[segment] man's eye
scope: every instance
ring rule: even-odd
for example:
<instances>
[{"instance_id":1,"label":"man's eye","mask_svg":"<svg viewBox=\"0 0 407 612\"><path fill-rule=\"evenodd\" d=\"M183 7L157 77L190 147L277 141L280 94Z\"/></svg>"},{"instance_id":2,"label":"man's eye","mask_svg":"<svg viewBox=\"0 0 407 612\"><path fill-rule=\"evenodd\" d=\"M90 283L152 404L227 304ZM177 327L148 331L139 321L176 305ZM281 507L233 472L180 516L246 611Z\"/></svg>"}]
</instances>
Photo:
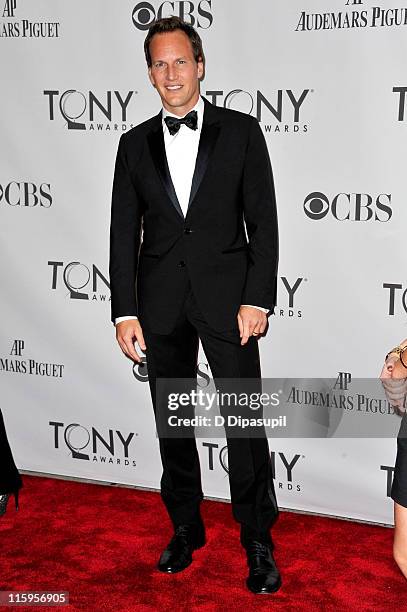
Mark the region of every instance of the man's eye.
<instances>
[{"instance_id":1,"label":"man's eye","mask_svg":"<svg viewBox=\"0 0 407 612\"><path fill-rule=\"evenodd\" d=\"M178 63L180 64L184 64L187 62L184 60L178 60Z\"/></svg>"}]
</instances>

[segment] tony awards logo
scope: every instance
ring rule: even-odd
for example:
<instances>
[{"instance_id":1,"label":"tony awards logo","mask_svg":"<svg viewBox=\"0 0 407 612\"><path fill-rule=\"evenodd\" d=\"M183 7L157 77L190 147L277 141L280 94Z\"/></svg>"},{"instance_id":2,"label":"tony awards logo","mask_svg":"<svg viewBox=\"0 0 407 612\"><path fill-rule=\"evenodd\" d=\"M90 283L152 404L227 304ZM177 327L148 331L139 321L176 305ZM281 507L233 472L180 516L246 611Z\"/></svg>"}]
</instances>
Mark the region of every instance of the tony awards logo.
<instances>
[{"instance_id":1,"label":"tony awards logo","mask_svg":"<svg viewBox=\"0 0 407 612\"><path fill-rule=\"evenodd\" d=\"M115 429L106 429L102 431L93 426L89 427L85 427L79 423L71 423L66 425L62 422L50 421L49 426L53 429L54 448L59 449L62 447L66 448L71 456L73 460L90 461L95 463L117 465L125 467L136 467L136 461L130 457L130 447L138 434L131 432L124 434L119 430Z\"/></svg>"},{"instance_id":2,"label":"tony awards logo","mask_svg":"<svg viewBox=\"0 0 407 612\"><path fill-rule=\"evenodd\" d=\"M303 116L309 105L309 95L313 93L314 89L279 89L265 92L258 88L254 93L240 88L236 88L228 91L217 89L206 90L205 95L212 104L226 108L239 111L256 117L266 133L270 132L277 133L308 133L309 125L303 121Z\"/></svg>"},{"instance_id":3,"label":"tony awards logo","mask_svg":"<svg viewBox=\"0 0 407 612\"><path fill-rule=\"evenodd\" d=\"M295 481L293 477L293 471L295 467L300 459L305 459L305 456L297 453L289 457L284 452L270 452L271 473L276 487L280 490L301 492L301 484ZM229 474L228 455L228 447L212 442L202 442L202 447L207 449L207 469L214 472L217 460L224 471L225 475Z\"/></svg>"},{"instance_id":4,"label":"tony awards logo","mask_svg":"<svg viewBox=\"0 0 407 612\"><path fill-rule=\"evenodd\" d=\"M69 89L62 92L50 89L43 91L43 95L48 99L48 112L50 121L54 121L59 115L64 121L68 131L123 131L133 127L132 123L128 124L128 106L134 99L136 91L128 91L123 94L116 90L109 90L101 94L96 94L92 91L85 92L75 89Z\"/></svg>"},{"instance_id":5,"label":"tony awards logo","mask_svg":"<svg viewBox=\"0 0 407 612\"><path fill-rule=\"evenodd\" d=\"M393 316L396 314L407 314L407 290L406 286L400 283L393 283L383 283L382 288L388 291L387 313L389 316Z\"/></svg>"},{"instance_id":6,"label":"tony awards logo","mask_svg":"<svg viewBox=\"0 0 407 612\"><path fill-rule=\"evenodd\" d=\"M405 111L406 105L406 100L407 86L396 86L391 90L398 96L397 113L397 120L400 122L404 122L406 115Z\"/></svg>"},{"instance_id":7,"label":"tony awards logo","mask_svg":"<svg viewBox=\"0 0 407 612\"><path fill-rule=\"evenodd\" d=\"M56 290L62 281L67 290L71 300L99 301L103 302L110 301L110 285L107 279L96 265L88 266L78 261L73 261L67 264L61 261L47 261L52 270L51 290ZM105 291L109 289L109 294L99 292L100 285Z\"/></svg>"},{"instance_id":8,"label":"tony awards logo","mask_svg":"<svg viewBox=\"0 0 407 612\"><path fill-rule=\"evenodd\" d=\"M301 308L298 308L298 303L299 301L297 292L302 293L303 283L308 283L308 278L300 277L296 278L279 277L278 279L279 287L277 293L278 297L277 304L274 311L273 316L280 317L284 317L290 319L303 317L303 312Z\"/></svg>"}]
</instances>

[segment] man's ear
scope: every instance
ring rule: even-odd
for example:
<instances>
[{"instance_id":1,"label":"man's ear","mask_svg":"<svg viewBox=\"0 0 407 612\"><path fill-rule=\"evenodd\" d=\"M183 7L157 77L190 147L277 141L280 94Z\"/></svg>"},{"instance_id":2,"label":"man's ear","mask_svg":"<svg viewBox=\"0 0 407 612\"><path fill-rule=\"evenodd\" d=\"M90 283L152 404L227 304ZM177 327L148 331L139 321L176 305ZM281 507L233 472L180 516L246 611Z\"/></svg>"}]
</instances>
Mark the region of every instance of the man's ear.
<instances>
[{"instance_id":1,"label":"man's ear","mask_svg":"<svg viewBox=\"0 0 407 612\"><path fill-rule=\"evenodd\" d=\"M203 60L204 59L200 58L197 63L198 77L198 79L202 78L204 71L204 65Z\"/></svg>"}]
</instances>

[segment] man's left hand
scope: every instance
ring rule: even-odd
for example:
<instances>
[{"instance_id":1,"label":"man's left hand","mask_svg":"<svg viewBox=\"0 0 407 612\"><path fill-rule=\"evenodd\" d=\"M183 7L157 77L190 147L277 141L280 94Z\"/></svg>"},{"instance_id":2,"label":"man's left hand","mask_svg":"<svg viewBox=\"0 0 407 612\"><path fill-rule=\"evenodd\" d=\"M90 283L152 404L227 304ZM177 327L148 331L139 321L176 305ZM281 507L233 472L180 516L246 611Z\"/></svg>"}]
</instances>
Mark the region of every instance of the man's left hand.
<instances>
[{"instance_id":1,"label":"man's left hand","mask_svg":"<svg viewBox=\"0 0 407 612\"><path fill-rule=\"evenodd\" d=\"M258 336L264 333L267 326L267 318L266 314L257 308L249 306L241 306L237 316L239 329L241 340L241 345L245 345L251 336Z\"/></svg>"}]
</instances>

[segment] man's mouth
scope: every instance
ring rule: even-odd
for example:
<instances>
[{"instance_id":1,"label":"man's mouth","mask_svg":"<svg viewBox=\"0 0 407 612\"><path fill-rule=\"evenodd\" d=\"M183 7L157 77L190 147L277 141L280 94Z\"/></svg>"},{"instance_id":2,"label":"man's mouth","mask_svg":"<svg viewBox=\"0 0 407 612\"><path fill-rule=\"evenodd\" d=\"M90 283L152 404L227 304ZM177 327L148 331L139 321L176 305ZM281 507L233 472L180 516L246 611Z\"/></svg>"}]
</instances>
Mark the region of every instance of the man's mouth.
<instances>
[{"instance_id":1,"label":"man's mouth","mask_svg":"<svg viewBox=\"0 0 407 612\"><path fill-rule=\"evenodd\" d=\"M182 88L184 86L180 85L173 85L169 86L166 86L166 89L170 91L176 91Z\"/></svg>"}]
</instances>

